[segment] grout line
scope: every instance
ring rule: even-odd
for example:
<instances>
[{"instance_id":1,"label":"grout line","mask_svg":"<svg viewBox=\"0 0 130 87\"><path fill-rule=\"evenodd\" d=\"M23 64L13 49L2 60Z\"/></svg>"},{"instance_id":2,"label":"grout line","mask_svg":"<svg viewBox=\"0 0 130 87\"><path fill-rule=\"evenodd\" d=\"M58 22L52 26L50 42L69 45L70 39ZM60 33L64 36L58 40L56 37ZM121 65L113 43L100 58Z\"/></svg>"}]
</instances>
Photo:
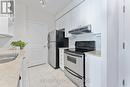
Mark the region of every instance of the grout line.
<instances>
[{"instance_id":1,"label":"grout line","mask_svg":"<svg viewBox=\"0 0 130 87\"><path fill-rule=\"evenodd\" d=\"M44 64L41 64L30 66L27 68L31 68L39 66L46 64L47 63L42 63Z\"/></svg>"}]
</instances>

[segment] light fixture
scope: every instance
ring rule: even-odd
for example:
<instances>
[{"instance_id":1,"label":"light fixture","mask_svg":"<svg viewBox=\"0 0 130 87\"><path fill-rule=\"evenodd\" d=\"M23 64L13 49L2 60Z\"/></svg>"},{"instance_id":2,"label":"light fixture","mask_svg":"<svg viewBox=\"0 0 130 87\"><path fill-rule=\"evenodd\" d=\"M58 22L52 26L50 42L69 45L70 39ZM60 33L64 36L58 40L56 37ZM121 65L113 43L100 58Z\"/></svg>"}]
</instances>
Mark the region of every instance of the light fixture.
<instances>
[{"instance_id":1,"label":"light fixture","mask_svg":"<svg viewBox=\"0 0 130 87\"><path fill-rule=\"evenodd\" d=\"M44 6L45 8L45 0L40 0L40 2L43 8Z\"/></svg>"}]
</instances>

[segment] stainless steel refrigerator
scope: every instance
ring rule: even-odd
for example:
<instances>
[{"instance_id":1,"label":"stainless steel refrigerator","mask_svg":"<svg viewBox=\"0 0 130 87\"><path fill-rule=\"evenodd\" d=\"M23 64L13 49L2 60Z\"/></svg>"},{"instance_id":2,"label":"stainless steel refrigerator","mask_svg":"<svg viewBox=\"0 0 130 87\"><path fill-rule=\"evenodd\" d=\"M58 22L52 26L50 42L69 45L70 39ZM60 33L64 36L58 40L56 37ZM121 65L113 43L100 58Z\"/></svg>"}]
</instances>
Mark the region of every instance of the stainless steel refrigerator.
<instances>
[{"instance_id":1,"label":"stainless steel refrigerator","mask_svg":"<svg viewBox=\"0 0 130 87\"><path fill-rule=\"evenodd\" d=\"M48 62L52 67L56 69L59 68L59 48L62 47L68 47L68 38L65 38L65 32L61 30L55 30L51 32L49 32L48 37Z\"/></svg>"}]
</instances>

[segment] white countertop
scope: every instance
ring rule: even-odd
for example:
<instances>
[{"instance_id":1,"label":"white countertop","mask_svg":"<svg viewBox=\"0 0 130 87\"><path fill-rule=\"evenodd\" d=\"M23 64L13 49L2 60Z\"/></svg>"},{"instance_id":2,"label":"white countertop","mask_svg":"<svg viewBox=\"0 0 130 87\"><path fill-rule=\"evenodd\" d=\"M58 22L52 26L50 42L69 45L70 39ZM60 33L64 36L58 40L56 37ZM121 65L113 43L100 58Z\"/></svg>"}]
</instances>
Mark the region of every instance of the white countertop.
<instances>
[{"instance_id":1,"label":"white countertop","mask_svg":"<svg viewBox=\"0 0 130 87\"><path fill-rule=\"evenodd\" d=\"M19 78L19 76L21 69L22 58L24 57L24 52L22 51L20 51L18 56L15 60L5 63L0 64L0 87L17 87ZM16 50L0 50L0 55L11 53L15 51Z\"/></svg>"},{"instance_id":2,"label":"white countertop","mask_svg":"<svg viewBox=\"0 0 130 87\"><path fill-rule=\"evenodd\" d=\"M101 51L91 51L89 52L85 52L85 55L91 55L99 57L101 57Z\"/></svg>"}]
</instances>

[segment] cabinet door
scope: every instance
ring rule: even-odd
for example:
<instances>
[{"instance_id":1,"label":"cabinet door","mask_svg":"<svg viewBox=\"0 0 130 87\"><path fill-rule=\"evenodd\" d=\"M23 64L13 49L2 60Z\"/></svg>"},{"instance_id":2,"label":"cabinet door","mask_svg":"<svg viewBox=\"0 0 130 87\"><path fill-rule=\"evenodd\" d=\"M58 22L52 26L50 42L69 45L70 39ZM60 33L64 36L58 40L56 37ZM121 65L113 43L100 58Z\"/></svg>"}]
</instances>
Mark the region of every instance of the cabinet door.
<instances>
[{"instance_id":1,"label":"cabinet door","mask_svg":"<svg viewBox=\"0 0 130 87\"><path fill-rule=\"evenodd\" d=\"M71 25L72 22L71 13L66 14L63 18L64 20L64 25L63 25L65 28L65 35L66 37L70 37L71 35L69 32L71 29L72 28Z\"/></svg>"},{"instance_id":2,"label":"cabinet door","mask_svg":"<svg viewBox=\"0 0 130 87\"><path fill-rule=\"evenodd\" d=\"M56 22L56 30L59 30L60 25L60 21L58 19Z\"/></svg>"},{"instance_id":3,"label":"cabinet door","mask_svg":"<svg viewBox=\"0 0 130 87\"><path fill-rule=\"evenodd\" d=\"M57 30L64 29L65 29L65 37L69 37L71 35L68 33L71 28L71 16L70 18L71 15L69 13L65 15L56 21L56 28Z\"/></svg>"},{"instance_id":4,"label":"cabinet door","mask_svg":"<svg viewBox=\"0 0 130 87\"><path fill-rule=\"evenodd\" d=\"M88 12L90 8L89 7L90 3L89 5L88 1L84 1L78 8L80 9L77 9L79 13L78 16L79 14L79 20L77 21L81 22L79 24L80 27L88 25L88 20L90 16L90 12ZM89 17L88 18L88 16L89 16Z\"/></svg>"},{"instance_id":5,"label":"cabinet door","mask_svg":"<svg viewBox=\"0 0 130 87\"><path fill-rule=\"evenodd\" d=\"M87 16L88 24L91 24L92 26L92 32L95 33L103 33L101 32L105 29L106 15L106 5L105 0L97 0L99 1L92 0L88 0L88 9L89 7L88 12L88 16L87 14L88 18Z\"/></svg>"},{"instance_id":6,"label":"cabinet door","mask_svg":"<svg viewBox=\"0 0 130 87\"><path fill-rule=\"evenodd\" d=\"M62 68L62 51L63 50L59 49L59 60L60 68Z\"/></svg>"},{"instance_id":7,"label":"cabinet door","mask_svg":"<svg viewBox=\"0 0 130 87\"><path fill-rule=\"evenodd\" d=\"M72 20L71 29L71 30L74 29L78 28L80 25L80 9L81 8L77 7L71 11L70 14L72 15L71 20L72 18L71 22Z\"/></svg>"},{"instance_id":8,"label":"cabinet door","mask_svg":"<svg viewBox=\"0 0 130 87\"><path fill-rule=\"evenodd\" d=\"M83 1L80 5L75 8L70 12L72 15L72 29L78 28L83 26L87 25L87 21L88 7L88 1L83 0L85 1L81 0Z\"/></svg>"},{"instance_id":9,"label":"cabinet door","mask_svg":"<svg viewBox=\"0 0 130 87\"><path fill-rule=\"evenodd\" d=\"M68 32L71 30L81 27L80 14L80 8L78 8L80 7L76 8L71 11L64 16L65 22L65 26L66 31L65 34L66 32L65 36L67 37L70 37L72 35Z\"/></svg>"},{"instance_id":10,"label":"cabinet door","mask_svg":"<svg viewBox=\"0 0 130 87\"><path fill-rule=\"evenodd\" d=\"M65 28L64 25L64 21L63 17L61 18L56 21L56 29L59 30Z\"/></svg>"},{"instance_id":11,"label":"cabinet door","mask_svg":"<svg viewBox=\"0 0 130 87\"><path fill-rule=\"evenodd\" d=\"M64 70L64 49L61 48L59 52L61 53L59 53L60 61L60 66L61 70Z\"/></svg>"},{"instance_id":12,"label":"cabinet door","mask_svg":"<svg viewBox=\"0 0 130 87\"><path fill-rule=\"evenodd\" d=\"M0 33L3 34L7 34L8 32L8 17L0 17Z\"/></svg>"},{"instance_id":13,"label":"cabinet door","mask_svg":"<svg viewBox=\"0 0 130 87\"><path fill-rule=\"evenodd\" d=\"M100 57L93 56L89 55L87 55L86 60L86 69L85 67L86 71L86 86L91 87L102 87L102 62Z\"/></svg>"},{"instance_id":14,"label":"cabinet door","mask_svg":"<svg viewBox=\"0 0 130 87\"><path fill-rule=\"evenodd\" d=\"M23 58L23 62L22 65L23 63L22 68L22 86L20 87L29 87L29 73L27 65L27 61L26 57Z\"/></svg>"}]
</instances>

